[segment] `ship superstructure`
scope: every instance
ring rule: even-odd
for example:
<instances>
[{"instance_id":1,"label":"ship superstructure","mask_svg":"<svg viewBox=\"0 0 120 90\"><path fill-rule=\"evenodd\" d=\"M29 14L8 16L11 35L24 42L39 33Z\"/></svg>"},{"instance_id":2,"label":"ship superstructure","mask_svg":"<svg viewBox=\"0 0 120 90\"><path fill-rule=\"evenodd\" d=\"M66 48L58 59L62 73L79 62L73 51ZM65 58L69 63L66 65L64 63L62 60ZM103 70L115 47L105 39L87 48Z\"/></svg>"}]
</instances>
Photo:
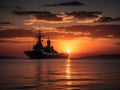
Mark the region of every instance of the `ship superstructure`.
<instances>
[{"instance_id":1,"label":"ship superstructure","mask_svg":"<svg viewBox=\"0 0 120 90\"><path fill-rule=\"evenodd\" d=\"M66 53L59 53L55 50L53 46L51 46L51 41L48 36L47 45L47 46L44 47L42 43L42 38L41 40L42 36L42 35L40 31L39 32L39 33L37 37L37 39L38 39L36 44L33 46L32 50L23 52L30 58L33 59L47 59L60 58L68 58L68 54Z\"/></svg>"}]
</instances>

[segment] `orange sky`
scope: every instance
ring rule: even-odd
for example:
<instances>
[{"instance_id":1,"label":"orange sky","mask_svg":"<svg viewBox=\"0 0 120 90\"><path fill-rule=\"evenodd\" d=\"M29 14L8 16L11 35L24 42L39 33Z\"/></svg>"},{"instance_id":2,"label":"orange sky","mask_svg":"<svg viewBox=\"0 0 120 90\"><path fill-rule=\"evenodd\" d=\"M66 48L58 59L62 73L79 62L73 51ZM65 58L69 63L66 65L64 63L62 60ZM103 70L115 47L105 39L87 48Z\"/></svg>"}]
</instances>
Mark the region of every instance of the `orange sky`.
<instances>
[{"instance_id":1,"label":"orange sky","mask_svg":"<svg viewBox=\"0 0 120 90\"><path fill-rule=\"evenodd\" d=\"M51 40L52 44L57 51L61 53L62 51L62 53L69 49L71 51L70 56L71 57L80 57L86 55L94 55L105 54L109 54L120 53L119 46L119 45L117 46L112 43L111 42L111 38L110 40L108 39L97 39L93 40L88 38L83 38L79 39L75 39L65 40L61 39L57 40ZM0 46L0 55L5 56L5 55L9 56L22 57L26 57L23 52L26 50L31 50L33 46L36 42L35 38L30 38L31 42L27 43L13 43L9 42L1 43ZM43 39L43 43L45 47L46 44L46 39ZM25 39L27 39L26 37Z\"/></svg>"},{"instance_id":2,"label":"orange sky","mask_svg":"<svg viewBox=\"0 0 120 90\"><path fill-rule=\"evenodd\" d=\"M55 0L54 2L50 0L43 0L41 3L41 0L29 0L30 2L26 0L15 0L12 2L7 1L9 0L1 0L0 3L0 56L26 57L23 52L26 50L31 50L33 46L36 42L35 36L39 33L38 32L39 27L42 32L43 36L43 41L44 45L45 45L47 38L50 37L52 44L57 51L61 53L66 52L69 48L70 52L71 50L70 57L79 57L85 55L89 55L110 54L120 54L120 12L119 14L120 1L118 0L117 1L113 0L109 1L110 0L83 0L79 1L79 0L71 2L72 1L66 0L61 1L59 0ZM39 5L37 4L40 3Z\"/></svg>"}]
</instances>

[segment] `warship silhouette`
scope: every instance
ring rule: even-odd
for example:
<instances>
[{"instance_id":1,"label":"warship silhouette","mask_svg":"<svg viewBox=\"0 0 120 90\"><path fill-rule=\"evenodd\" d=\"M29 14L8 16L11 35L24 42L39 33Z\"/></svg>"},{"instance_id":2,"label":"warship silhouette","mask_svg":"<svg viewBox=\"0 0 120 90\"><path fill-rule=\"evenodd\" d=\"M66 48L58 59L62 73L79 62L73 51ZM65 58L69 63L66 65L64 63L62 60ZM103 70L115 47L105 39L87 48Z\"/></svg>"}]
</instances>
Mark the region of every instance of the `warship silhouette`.
<instances>
[{"instance_id":1,"label":"warship silhouette","mask_svg":"<svg viewBox=\"0 0 120 90\"><path fill-rule=\"evenodd\" d=\"M51 41L48 37L47 44L48 45L44 47L42 44L42 38L41 40L42 36L40 29L37 37L37 39L38 39L36 43L33 47L32 50L28 51L24 51L24 52L29 58L34 59L55 59L64 58L68 58L69 54L65 53L58 53L53 47L52 45L51 47Z\"/></svg>"}]
</instances>

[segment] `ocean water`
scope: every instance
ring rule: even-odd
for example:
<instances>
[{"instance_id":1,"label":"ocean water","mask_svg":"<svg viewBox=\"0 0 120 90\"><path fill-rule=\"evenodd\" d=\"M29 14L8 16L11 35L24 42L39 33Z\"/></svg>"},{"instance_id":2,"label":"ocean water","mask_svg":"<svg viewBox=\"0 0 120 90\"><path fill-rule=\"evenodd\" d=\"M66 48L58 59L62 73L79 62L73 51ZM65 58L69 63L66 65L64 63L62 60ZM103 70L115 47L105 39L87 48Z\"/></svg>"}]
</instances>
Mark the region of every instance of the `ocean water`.
<instances>
[{"instance_id":1,"label":"ocean water","mask_svg":"<svg viewBox=\"0 0 120 90\"><path fill-rule=\"evenodd\" d=\"M51 60L47 59L37 60L38 59L33 60L27 59L1 59L0 62L0 90L120 90L120 60L99 60L79 59L55 59Z\"/></svg>"}]
</instances>

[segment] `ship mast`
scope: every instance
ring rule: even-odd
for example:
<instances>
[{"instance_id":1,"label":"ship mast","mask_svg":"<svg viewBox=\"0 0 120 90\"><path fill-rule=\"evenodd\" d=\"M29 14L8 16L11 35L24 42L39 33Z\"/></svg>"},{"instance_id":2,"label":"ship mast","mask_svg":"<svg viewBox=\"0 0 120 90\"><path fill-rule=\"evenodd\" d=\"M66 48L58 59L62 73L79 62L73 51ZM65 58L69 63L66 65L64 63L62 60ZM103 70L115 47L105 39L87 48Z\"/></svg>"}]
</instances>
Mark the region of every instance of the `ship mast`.
<instances>
[{"instance_id":1,"label":"ship mast","mask_svg":"<svg viewBox=\"0 0 120 90\"><path fill-rule=\"evenodd\" d=\"M42 35L40 29L40 27L38 33L37 39L38 37L38 40L36 44L33 48L35 50L39 50L43 49L42 40L41 41Z\"/></svg>"},{"instance_id":2,"label":"ship mast","mask_svg":"<svg viewBox=\"0 0 120 90\"><path fill-rule=\"evenodd\" d=\"M41 39L42 35L40 30L39 28L38 35L38 41L41 42Z\"/></svg>"}]
</instances>

